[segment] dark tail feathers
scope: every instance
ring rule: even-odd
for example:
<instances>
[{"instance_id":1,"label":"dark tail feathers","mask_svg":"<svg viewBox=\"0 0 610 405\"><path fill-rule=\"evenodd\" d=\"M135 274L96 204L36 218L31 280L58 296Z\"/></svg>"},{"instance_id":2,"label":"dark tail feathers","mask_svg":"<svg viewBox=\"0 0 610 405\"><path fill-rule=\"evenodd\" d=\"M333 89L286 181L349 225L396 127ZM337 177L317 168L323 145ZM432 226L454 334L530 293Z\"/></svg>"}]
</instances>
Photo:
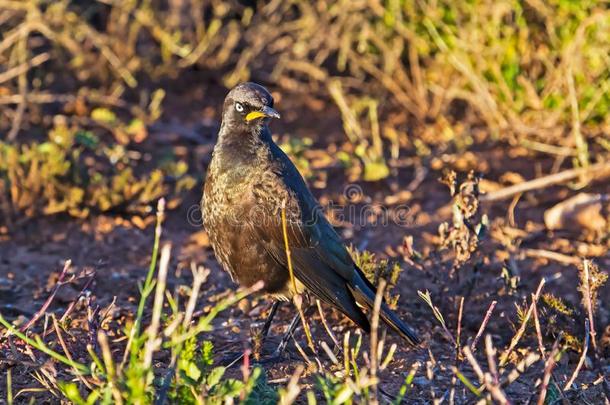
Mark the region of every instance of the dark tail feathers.
<instances>
[{"instance_id":1,"label":"dark tail feathers","mask_svg":"<svg viewBox=\"0 0 610 405\"><path fill-rule=\"evenodd\" d=\"M410 326L405 323L389 308L385 302L382 302L381 306L380 315L381 319L401 336L409 344L414 346L420 343L420 341L415 331ZM368 309L372 311L374 306L375 294L372 284L369 283L359 269L358 274L355 278L353 285L349 285L349 288L357 303L368 308Z\"/></svg>"}]
</instances>

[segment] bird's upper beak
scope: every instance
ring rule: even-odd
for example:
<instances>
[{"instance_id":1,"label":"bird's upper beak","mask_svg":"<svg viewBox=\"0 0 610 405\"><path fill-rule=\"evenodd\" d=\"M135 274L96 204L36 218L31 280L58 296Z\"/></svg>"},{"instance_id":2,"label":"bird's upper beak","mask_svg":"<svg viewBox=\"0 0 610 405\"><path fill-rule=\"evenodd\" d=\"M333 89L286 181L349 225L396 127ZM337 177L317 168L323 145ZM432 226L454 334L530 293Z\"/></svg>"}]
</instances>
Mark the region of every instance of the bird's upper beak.
<instances>
[{"instance_id":1,"label":"bird's upper beak","mask_svg":"<svg viewBox=\"0 0 610 405\"><path fill-rule=\"evenodd\" d=\"M256 119L261 118L275 118L279 119L280 115L277 111L272 108L268 106L264 106L261 110L253 111L250 112L246 115L245 120L249 122Z\"/></svg>"}]
</instances>

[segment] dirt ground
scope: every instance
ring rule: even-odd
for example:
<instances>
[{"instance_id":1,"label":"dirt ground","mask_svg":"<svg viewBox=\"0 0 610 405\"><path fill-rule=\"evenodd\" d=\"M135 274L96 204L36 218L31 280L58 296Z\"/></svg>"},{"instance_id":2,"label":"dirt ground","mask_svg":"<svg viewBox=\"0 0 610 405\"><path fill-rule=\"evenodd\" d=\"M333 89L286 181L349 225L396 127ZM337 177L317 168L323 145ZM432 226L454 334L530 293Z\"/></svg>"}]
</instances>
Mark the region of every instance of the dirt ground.
<instances>
[{"instance_id":1,"label":"dirt ground","mask_svg":"<svg viewBox=\"0 0 610 405\"><path fill-rule=\"evenodd\" d=\"M492 300L498 301L485 332L491 334L496 349L506 349L520 323L515 305L528 301L543 277L549 277L543 292L558 295L580 311L566 328L582 341L585 317L578 289L578 268L574 263L541 257L539 250L557 252L571 258L590 256L601 270L610 268L609 239L567 231L551 232L544 230L543 211L578 191L562 185L525 194L511 207L511 200L481 204L480 213L488 215L491 228L480 244L476 256L452 272L453 256L438 247L438 226L452 218L452 201L447 187L438 181L446 167L466 174L471 168L493 183L506 184L506 172L528 179L570 167L568 161L554 167L555 160L544 155L536 156L509 145L477 143L468 152L440 151L428 160L405 154L388 180L375 183L350 182L344 171L331 157L343 138L338 112L331 109L316 109L314 101L299 104L281 98L275 103L285 118L271 127L278 136L311 137L315 143L304 156L312 162L311 189L325 206L336 205L361 208L365 205L384 207L391 213L406 205L408 220L400 224L353 223L363 221L334 221L347 243L400 262L403 269L394 292L400 294L397 312L418 330L424 343L417 349L408 349L389 331L386 340L399 345L393 362L381 375L381 391L394 395L415 363L420 363L412 388L407 393L407 403L427 403L454 395L456 403L474 403L474 397L459 381L452 395L452 365L460 364L472 381L478 380L465 361L455 359L455 350L425 302L418 297L417 291L428 290L455 337L459 297L464 297L461 339L468 344L475 335ZM87 291L87 300L80 300L73 313L74 345L88 338L87 308L101 307L101 313L113 303L111 325L120 325L134 314L138 296L138 285L147 273L154 232L151 218L132 218L119 215L98 214L82 220L61 216L26 219L0 237L0 311L9 321L29 319L46 301L67 258L72 261L72 273L96 272ZM200 298L200 315L235 286L218 265L201 226L197 208L201 189L198 185L177 208L168 211L161 242L172 244L172 270L167 289L179 292L191 283L191 262L212 270ZM202 180L214 140L222 90L203 88L188 97L170 98L171 111L144 147L152 150L171 148L192 158L198 179ZM601 305L597 313L598 357L591 354L577 380L578 389L565 392L565 398L573 403L603 404L609 369L610 312L608 284L599 291ZM271 302L261 297L249 299L221 314L215 321L216 329L205 337L213 342L219 361L229 352L238 352L249 345L250 327L261 325ZM29 374L37 367L27 356L14 354L5 344L0 351L0 398L5 398L5 369L13 368L13 392L41 386ZM530 403L537 399L543 364L538 362L505 389L514 403ZM284 385L302 358L291 341L286 360L263 365L270 383ZM62 287L47 311L60 316L83 289L87 276ZM296 310L286 303L277 317L262 356L272 351ZM552 374L561 388L574 369L580 352L567 350ZM508 370L528 353L537 352L536 334L531 326L519 344ZM337 337L355 328L351 323L326 307L326 315ZM509 263L519 270L519 283L512 291L502 279L502 269ZM404 239L412 236L414 249L422 254L416 266L404 261ZM552 326L541 317L546 349L550 349L562 324ZM317 315L310 321L314 340L330 341ZM191 129L200 138L188 140L170 128L178 124ZM25 392L18 399L25 400L32 395L51 404L59 400L45 393ZM609 192L609 183L596 182L584 190L590 192ZM355 187L361 194L355 199L345 199L346 187ZM328 370L333 365L322 351L317 355ZM121 332L117 329L109 335L120 347ZM304 348L305 338L300 328L294 336ZM483 341L479 342L477 356L484 363ZM39 321L34 329L41 334L45 319ZM310 372L303 382L314 383ZM160 369L165 359L157 358ZM231 373L242 373L237 366ZM514 242L508 247L505 238Z\"/></svg>"}]
</instances>

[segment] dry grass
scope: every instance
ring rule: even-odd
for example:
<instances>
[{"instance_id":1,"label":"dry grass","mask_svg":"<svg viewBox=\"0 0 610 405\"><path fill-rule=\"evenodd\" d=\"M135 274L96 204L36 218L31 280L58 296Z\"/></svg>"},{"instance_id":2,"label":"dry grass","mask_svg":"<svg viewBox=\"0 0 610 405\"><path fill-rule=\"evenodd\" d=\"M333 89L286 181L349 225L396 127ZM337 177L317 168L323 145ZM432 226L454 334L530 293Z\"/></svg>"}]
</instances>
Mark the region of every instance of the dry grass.
<instances>
[{"instance_id":1,"label":"dry grass","mask_svg":"<svg viewBox=\"0 0 610 405\"><path fill-rule=\"evenodd\" d=\"M147 136L147 130L160 116L164 90L156 87L160 80L172 80L195 66L212 74L228 88L245 79L274 84L288 94L334 102L339 107L357 174L366 180L379 180L390 175L388 159L398 159L402 148L413 148L423 155L430 153L429 146L438 144L463 149L482 136L518 144L535 151L573 158L575 166L586 167L596 159L597 151L608 151L608 140L599 137L608 131L610 76L609 12L593 0L574 3L505 0L493 6L481 1L455 4L451 1L410 3L369 1L308 3L275 1L249 8L231 1L174 0L166 7L157 2L127 3L109 0L86 3L67 1L0 1L0 63L7 67L0 75L0 104L4 106L0 128L9 139L29 143L33 129L49 134L47 143L17 148L5 143L0 151L0 171L10 178L1 191L15 211L32 211L32 201L41 198L49 203L42 210L48 213L67 211L76 216L87 215L89 207L101 211L151 203L151 196L138 197L141 189L162 188L158 176L183 176L185 169L174 168L139 179L129 169L135 159L119 149L98 153L100 162L127 160L127 169L117 172L115 180L93 185L103 191L91 191L81 179L64 179L69 163L80 158L62 151L62 147L98 148L142 142ZM113 183L125 184L134 191L125 195L113 188ZM56 148L61 157L49 163L45 150ZM61 122L39 119L50 112L62 115ZM10 183L30 192L25 195L9 188ZM49 174L45 178L36 170L42 165ZM18 164L13 157L33 155ZM42 191L42 183L52 184Z\"/></svg>"}]
</instances>

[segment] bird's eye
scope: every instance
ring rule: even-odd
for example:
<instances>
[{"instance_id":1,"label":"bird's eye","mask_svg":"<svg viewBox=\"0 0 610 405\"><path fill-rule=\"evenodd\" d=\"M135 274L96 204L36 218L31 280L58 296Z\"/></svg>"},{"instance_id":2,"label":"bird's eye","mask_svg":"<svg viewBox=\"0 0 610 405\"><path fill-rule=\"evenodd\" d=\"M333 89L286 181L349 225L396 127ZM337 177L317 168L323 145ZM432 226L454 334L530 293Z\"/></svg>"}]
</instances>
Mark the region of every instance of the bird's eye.
<instances>
[{"instance_id":1,"label":"bird's eye","mask_svg":"<svg viewBox=\"0 0 610 405\"><path fill-rule=\"evenodd\" d=\"M242 104L238 103L236 103L235 106L236 111L240 112L240 113L244 111L244 108Z\"/></svg>"}]
</instances>

